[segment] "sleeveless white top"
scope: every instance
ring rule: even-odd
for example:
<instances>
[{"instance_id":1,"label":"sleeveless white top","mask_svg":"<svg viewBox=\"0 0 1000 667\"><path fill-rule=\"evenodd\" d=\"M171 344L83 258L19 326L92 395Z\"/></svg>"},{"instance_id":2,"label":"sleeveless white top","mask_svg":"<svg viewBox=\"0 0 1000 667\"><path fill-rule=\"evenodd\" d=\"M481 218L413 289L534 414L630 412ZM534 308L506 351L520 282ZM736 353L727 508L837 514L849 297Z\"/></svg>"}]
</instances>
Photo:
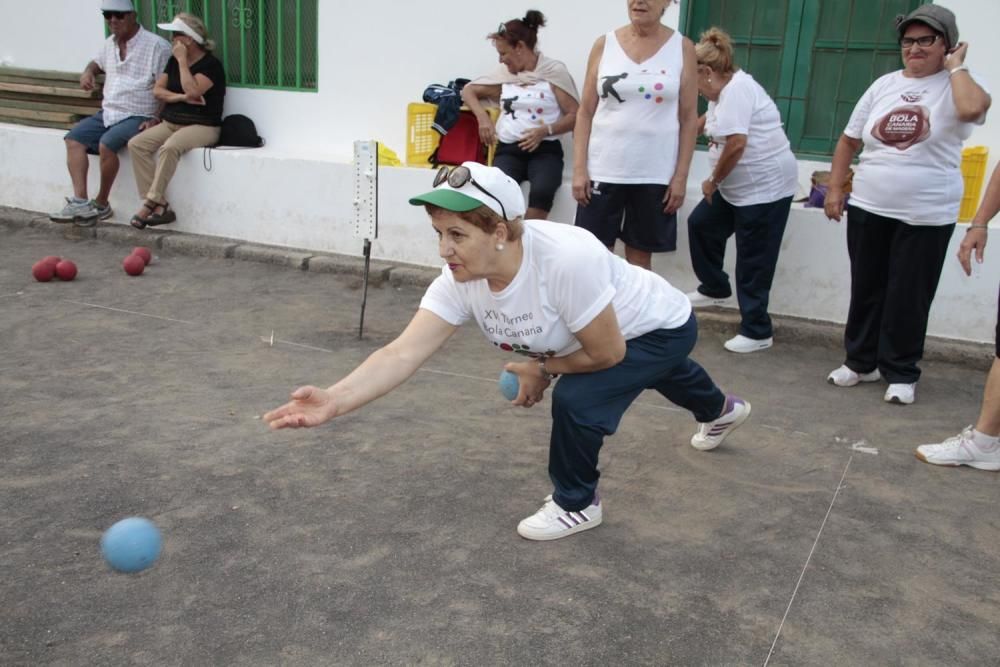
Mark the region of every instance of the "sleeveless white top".
<instances>
[{"instance_id":1,"label":"sleeveless white top","mask_svg":"<svg viewBox=\"0 0 1000 667\"><path fill-rule=\"evenodd\" d=\"M678 104L683 63L682 33L675 31L658 52L641 64L631 60L620 45L614 31L607 33L597 76L598 106L593 120L588 155L588 171L592 181L631 184L669 184L676 168L679 138Z\"/></svg>"}]
</instances>

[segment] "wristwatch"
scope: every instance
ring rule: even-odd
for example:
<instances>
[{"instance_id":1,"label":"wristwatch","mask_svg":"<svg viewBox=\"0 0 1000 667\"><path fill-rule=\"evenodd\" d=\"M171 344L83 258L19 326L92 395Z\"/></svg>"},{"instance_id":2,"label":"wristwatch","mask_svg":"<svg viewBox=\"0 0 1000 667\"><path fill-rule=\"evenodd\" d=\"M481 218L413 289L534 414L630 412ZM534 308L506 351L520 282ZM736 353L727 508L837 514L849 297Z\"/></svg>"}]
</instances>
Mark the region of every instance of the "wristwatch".
<instances>
[{"instance_id":1,"label":"wristwatch","mask_svg":"<svg viewBox=\"0 0 1000 667\"><path fill-rule=\"evenodd\" d=\"M559 375L548 372L545 365L547 359L546 357L542 357L538 359L538 363L540 371L542 378L549 382L558 377Z\"/></svg>"}]
</instances>

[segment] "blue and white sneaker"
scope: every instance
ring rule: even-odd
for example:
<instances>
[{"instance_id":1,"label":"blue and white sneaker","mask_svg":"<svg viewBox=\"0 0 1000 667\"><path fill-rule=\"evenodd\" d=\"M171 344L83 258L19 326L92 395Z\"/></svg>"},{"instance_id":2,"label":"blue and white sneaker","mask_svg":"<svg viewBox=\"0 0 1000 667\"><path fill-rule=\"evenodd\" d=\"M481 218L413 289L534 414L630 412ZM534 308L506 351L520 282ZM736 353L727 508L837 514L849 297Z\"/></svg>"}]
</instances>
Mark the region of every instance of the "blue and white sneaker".
<instances>
[{"instance_id":1,"label":"blue and white sneaker","mask_svg":"<svg viewBox=\"0 0 1000 667\"><path fill-rule=\"evenodd\" d=\"M591 505L580 511L565 511L553 500L551 495L547 496L542 507L533 515L521 521L517 529L518 534L525 539L543 541L559 539L586 530L597 527L602 521L602 506L599 496L596 492Z\"/></svg>"},{"instance_id":2,"label":"blue and white sneaker","mask_svg":"<svg viewBox=\"0 0 1000 667\"><path fill-rule=\"evenodd\" d=\"M71 223L77 221L88 221L92 219L96 221L99 213L90 200L79 200L74 197L70 198L66 198L66 205L58 212L51 213L49 217L53 222L64 223Z\"/></svg>"},{"instance_id":3,"label":"blue and white sneaker","mask_svg":"<svg viewBox=\"0 0 1000 667\"><path fill-rule=\"evenodd\" d=\"M699 424L699 429L691 439L691 445L698 450L706 451L718 447L730 433L744 423L751 413L751 407L750 403L738 397L732 396L727 396L722 416L710 422Z\"/></svg>"}]
</instances>

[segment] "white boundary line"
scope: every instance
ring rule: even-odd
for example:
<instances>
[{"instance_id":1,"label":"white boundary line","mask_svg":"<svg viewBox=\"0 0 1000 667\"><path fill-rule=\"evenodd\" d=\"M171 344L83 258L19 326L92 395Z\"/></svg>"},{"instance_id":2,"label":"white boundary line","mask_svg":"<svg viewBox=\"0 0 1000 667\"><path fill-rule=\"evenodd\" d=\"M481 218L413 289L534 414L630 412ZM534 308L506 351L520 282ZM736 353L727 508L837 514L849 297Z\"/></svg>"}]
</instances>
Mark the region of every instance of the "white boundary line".
<instances>
[{"instance_id":1,"label":"white boundary line","mask_svg":"<svg viewBox=\"0 0 1000 667\"><path fill-rule=\"evenodd\" d=\"M806 570L815 551L820 538L840 491L843 487L843 483L853 458L853 453L848 459L841 478L837 486L828 508L809 553L800 573L798 580L795 586L769 651L763 663L763 667L767 667L781 633L782 629L804 577Z\"/></svg>"},{"instance_id":2,"label":"white boundary line","mask_svg":"<svg viewBox=\"0 0 1000 667\"><path fill-rule=\"evenodd\" d=\"M137 315L143 317L167 321L192 325L196 325L198 323L189 321L155 315L148 314L137 311L116 308L83 302L68 300L64 300L68 303L94 308L116 312L127 314Z\"/></svg>"}]
</instances>

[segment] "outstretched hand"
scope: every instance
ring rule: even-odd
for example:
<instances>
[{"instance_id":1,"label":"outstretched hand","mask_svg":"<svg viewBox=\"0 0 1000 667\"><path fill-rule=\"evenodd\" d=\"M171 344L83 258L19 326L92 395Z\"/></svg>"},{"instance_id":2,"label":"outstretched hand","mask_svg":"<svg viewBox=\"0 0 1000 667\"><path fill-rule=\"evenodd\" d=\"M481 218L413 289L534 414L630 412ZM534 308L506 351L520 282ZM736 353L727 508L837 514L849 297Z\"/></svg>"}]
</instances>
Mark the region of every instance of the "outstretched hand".
<instances>
[{"instance_id":1,"label":"outstretched hand","mask_svg":"<svg viewBox=\"0 0 1000 667\"><path fill-rule=\"evenodd\" d=\"M271 429L314 427L329 421L334 415L334 406L333 399L327 391L313 386L304 386L295 390L291 395L292 400L280 407L265 414L263 419Z\"/></svg>"}]
</instances>

